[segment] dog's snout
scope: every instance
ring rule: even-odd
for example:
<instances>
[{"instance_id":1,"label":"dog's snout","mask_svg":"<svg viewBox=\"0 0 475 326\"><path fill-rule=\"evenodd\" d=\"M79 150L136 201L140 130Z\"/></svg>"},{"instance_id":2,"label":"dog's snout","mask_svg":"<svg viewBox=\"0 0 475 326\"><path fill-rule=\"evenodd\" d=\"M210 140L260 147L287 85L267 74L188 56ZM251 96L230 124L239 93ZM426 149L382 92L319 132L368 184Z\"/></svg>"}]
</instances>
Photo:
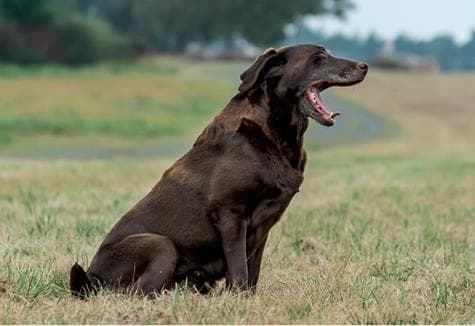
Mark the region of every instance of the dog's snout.
<instances>
[{"instance_id":1,"label":"dog's snout","mask_svg":"<svg viewBox=\"0 0 475 326\"><path fill-rule=\"evenodd\" d=\"M367 64L364 62L359 62L358 65L359 68L363 70L367 70L368 68L368 64Z\"/></svg>"}]
</instances>

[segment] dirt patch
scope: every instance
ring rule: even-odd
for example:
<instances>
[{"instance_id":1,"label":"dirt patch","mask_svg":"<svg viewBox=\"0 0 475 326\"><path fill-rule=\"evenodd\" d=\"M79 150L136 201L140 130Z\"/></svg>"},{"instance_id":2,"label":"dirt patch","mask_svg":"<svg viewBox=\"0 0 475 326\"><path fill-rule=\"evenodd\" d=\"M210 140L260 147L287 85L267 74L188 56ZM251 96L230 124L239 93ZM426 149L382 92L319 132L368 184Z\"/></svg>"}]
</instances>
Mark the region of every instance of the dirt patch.
<instances>
[{"instance_id":1,"label":"dirt patch","mask_svg":"<svg viewBox=\"0 0 475 326\"><path fill-rule=\"evenodd\" d=\"M0 295L2 295L6 293L7 291L7 282L5 280L1 279L0 280Z\"/></svg>"}]
</instances>

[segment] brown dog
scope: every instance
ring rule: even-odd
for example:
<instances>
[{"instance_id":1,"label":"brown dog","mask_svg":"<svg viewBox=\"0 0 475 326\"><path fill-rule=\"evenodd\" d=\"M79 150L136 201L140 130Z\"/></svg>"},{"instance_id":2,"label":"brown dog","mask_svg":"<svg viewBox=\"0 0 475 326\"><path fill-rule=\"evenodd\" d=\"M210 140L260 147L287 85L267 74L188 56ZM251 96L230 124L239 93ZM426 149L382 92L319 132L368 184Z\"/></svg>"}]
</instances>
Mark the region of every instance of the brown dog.
<instances>
[{"instance_id":1,"label":"brown dog","mask_svg":"<svg viewBox=\"0 0 475 326\"><path fill-rule=\"evenodd\" d=\"M325 126L332 126L339 113L330 112L319 93L330 86L348 86L363 81L369 67L365 63L336 58L327 53L323 47L312 45L297 45L276 50L270 49L258 58L242 75L238 93L197 139L190 151L165 172L154 188L116 223L99 248L86 273L77 263L71 268L70 287L73 295L83 297L100 286L112 288L130 287L146 294L158 292L186 279L190 285L204 293L224 276L228 287L245 290L254 288L258 280L262 256L269 230L278 221L302 182L306 156L303 146L303 137L310 117Z\"/></svg>"}]
</instances>

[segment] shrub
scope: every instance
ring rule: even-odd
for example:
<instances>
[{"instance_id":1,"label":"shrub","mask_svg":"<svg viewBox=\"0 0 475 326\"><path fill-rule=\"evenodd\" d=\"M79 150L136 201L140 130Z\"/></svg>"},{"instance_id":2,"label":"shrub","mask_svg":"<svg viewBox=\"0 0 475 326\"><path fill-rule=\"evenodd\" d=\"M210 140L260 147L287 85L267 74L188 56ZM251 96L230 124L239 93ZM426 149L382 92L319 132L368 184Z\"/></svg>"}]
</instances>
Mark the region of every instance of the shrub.
<instances>
[{"instance_id":1,"label":"shrub","mask_svg":"<svg viewBox=\"0 0 475 326\"><path fill-rule=\"evenodd\" d=\"M106 23L100 21L73 16L57 20L47 26L19 27L12 23L0 23L0 61L10 62L22 64L32 64L54 62L75 65L88 64L105 60L128 59L140 53L144 49L140 41L127 36L121 36L110 29Z\"/></svg>"}]
</instances>

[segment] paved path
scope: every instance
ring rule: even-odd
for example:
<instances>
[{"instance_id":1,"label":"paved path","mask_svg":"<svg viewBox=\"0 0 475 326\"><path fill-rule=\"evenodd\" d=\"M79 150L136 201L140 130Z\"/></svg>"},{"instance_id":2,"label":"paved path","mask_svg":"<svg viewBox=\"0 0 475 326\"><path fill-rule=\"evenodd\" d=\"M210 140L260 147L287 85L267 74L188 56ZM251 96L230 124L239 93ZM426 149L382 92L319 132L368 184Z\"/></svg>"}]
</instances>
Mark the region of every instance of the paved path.
<instances>
[{"instance_id":1,"label":"paved path","mask_svg":"<svg viewBox=\"0 0 475 326\"><path fill-rule=\"evenodd\" d=\"M322 148L343 144L365 142L381 137L387 134L388 124L380 117L357 105L337 97L325 94L326 101L333 110L337 110L343 113L338 119L336 124L330 128L319 125L312 121L305 136L306 148ZM159 140L151 145L125 149L116 149L92 147L90 148L53 149L42 149L37 151L12 155L4 155L0 154L0 158L17 158L46 160L53 159L80 160L125 158L132 159L148 159L161 158L174 159L179 157L185 153L191 146L194 139L186 138L178 138L174 139Z\"/></svg>"},{"instance_id":2,"label":"paved path","mask_svg":"<svg viewBox=\"0 0 475 326\"><path fill-rule=\"evenodd\" d=\"M314 123L310 123L310 127L305 136L306 145L312 147L323 147L329 144L333 145L365 142L385 136L389 133L389 123L379 116L358 105L338 97L333 96L329 95L324 95L328 106L334 111L339 111L343 114L338 117L334 126L330 127L325 127Z\"/></svg>"}]
</instances>

